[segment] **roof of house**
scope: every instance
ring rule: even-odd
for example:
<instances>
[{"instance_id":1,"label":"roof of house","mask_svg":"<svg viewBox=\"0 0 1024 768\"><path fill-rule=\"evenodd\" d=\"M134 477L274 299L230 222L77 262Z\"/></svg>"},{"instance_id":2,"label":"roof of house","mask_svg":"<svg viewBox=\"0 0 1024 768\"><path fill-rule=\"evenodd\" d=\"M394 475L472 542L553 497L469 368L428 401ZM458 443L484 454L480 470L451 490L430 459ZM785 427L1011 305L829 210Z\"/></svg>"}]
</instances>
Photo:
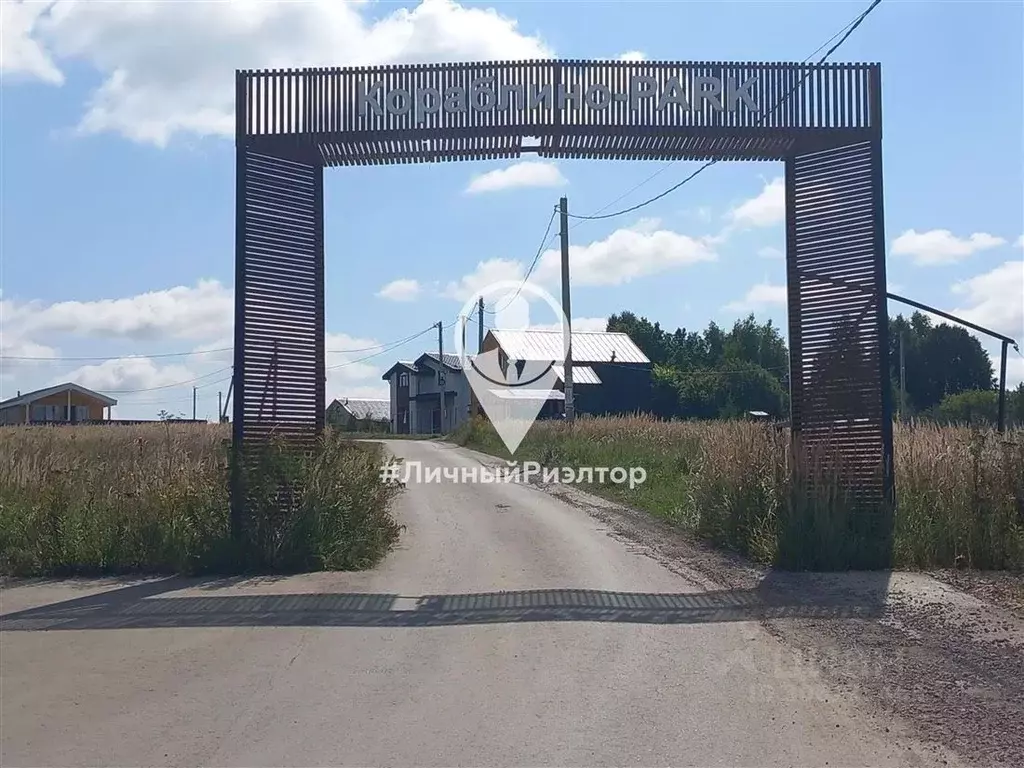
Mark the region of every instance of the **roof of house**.
<instances>
[{"instance_id":1,"label":"roof of house","mask_svg":"<svg viewBox=\"0 0 1024 768\"><path fill-rule=\"evenodd\" d=\"M22 394L13 398L0 402L0 409L16 406L29 404L40 399L69 390L74 391L102 402L106 406L112 406L117 404L117 400L74 383L70 382Z\"/></svg>"},{"instance_id":2,"label":"roof of house","mask_svg":"<svg viewBox=\"0 0 1024 768\"><path fill-rule=\"evenodd\" d=\"M416 364L410 361L398 361L382 375L382 380L389 380L399 368L403 368L411 373L417 373L418 371Z\"/></svg>"},{"instance_id":3,"label":"roof of house","mask_svg":"<svg viewBox=\"0 0 1024 768\"><path fill-rule=\"evenodd\" d=\"M455 354L445 353L443 359L445 366L453 370L461 371L463 367L460 356ZM436 364L438 360L438 354L433 352L428 352L420 356L416 361L417 365L422 364L424 358L429 358L429 360Z\"/></svg>"},{"instance_id":4,"label":"roof of house","mask_svg":"<svg viewBox=\"0 0 1024 768\"><path fill-rule=\"evenodd\" d=\"M592 367L584 365L573 364L573 384L601 384L602 382ZM558 380L564 382L564 365L553 365L552 368L556 374Z\"/></svg>"},{"instance_id":5,"label":"roof of house","mask_svg":"<svg viewBox=\"0 0 1024 768\"><path fill-rule=\"evenodd\" d=\"M651 362L626 333L599 331L572 331L572 356L574 363L622 363L647 364ZM493 329L488 332L510 358L529 360L561 360L564 356L562 330L513 330Z\"/></svg>"},{"instance_id":6,"label":"roof of house","mask_svg":"<svg viewBox=\"0 0 1024 768\"><path fill-rule=\"evenodd\" d=\"M390 420L390 401L383 399L367 399L339 398L332 401L330 408L337 405L345 409L356 419Z\"/></svg>"}]
</instances>

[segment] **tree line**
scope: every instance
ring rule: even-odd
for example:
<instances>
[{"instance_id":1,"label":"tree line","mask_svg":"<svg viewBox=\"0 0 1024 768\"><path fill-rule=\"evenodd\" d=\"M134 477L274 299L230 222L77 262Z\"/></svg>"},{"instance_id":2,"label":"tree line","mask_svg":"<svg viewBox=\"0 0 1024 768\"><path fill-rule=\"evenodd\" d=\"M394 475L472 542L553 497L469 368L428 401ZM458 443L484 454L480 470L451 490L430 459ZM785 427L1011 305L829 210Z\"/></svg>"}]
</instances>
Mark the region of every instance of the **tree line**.
<instances>
[{"instance_id":1,"label":"tree line","mask_svg":"<svg viewBox=\"0 0 1024 768\"><path fill-rule=\"evenodd\" d=\"M659 323L626 311L608 317L607 330L626 332L652 362L652 411L661 418L730 419L758 410L776 418L786 418L789 410L789 352L780 329L770 321L760 322L752 314L726 329L711 321L704 330L663 329ZM889 358L893 408L902 418L923 418L949 423L991 424L997 420L997 384L991 359L977 338L963 328L945 323L934 324L928 316L916 311L908 319L901 315L891 318ZM822 357L820 377L855 376L855 368L867 358L854 338L844 339L843 329L836 331L836 345ZM1007 423L1024 424L1024 383L1007 393Z\"/></svg>"}]
</instances>

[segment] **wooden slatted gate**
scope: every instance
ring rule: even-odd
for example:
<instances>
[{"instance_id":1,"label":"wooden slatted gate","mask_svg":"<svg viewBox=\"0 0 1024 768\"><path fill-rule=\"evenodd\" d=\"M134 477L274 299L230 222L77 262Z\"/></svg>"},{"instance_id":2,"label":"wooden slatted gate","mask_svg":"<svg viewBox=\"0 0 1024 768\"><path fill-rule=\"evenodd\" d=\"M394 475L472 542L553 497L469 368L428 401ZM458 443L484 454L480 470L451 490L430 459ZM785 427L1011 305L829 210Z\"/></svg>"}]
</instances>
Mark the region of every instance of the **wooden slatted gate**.
<instances>
[{"instance_id":1,"label":"wooden slatted gate","mask_svg":"<svg viewBox=\"0 0 1024 768\"><path fill-rule=\"evenodd\" d=\"M800 64L536 60L238 72L236 79L237 200L233 434L235 446L259 445L275 434L310 448L325 424L323 213L323 167L514 158L531 151L543 158L596 158L646 160L772 160L785 162L787 261L793 435L806 450L830 444L841 454L845 481L864 499L883 506L894 501L881 160L881 76L878 64Z\"/></svg>"}]
</instances>

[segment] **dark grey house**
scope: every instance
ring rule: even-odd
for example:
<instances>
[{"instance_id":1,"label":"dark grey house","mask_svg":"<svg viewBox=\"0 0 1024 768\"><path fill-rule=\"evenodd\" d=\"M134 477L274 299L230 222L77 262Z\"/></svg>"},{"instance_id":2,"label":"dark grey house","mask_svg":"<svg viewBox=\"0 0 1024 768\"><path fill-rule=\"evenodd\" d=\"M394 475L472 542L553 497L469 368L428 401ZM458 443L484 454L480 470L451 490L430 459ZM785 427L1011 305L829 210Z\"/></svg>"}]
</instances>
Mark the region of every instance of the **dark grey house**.
<instances>
[{"instance_id":1,"label":"dark grey house","mask_svg":"<svg viewBox=\"0 0 1024 768\"><path fill-rule=\"evenodd\" d=\"M574 404L577 414L611 415L650 411L652 363L624 332L572 331L572 343ZM509 330L493 329L484 337L483 352L499 349L499 358L504 361L547 361L564 359L562 332L555 330ZM560 416L564 411L564 365L556 363L553 367L558 379L554 394L541 412L541 418Z\"/></svg>"},{"instance_id":2,"label":"dark grey house","mask_svg":"<svg viewBox=\"0 0 1024 768\"><path fill-rule=\"evenodd\" d=\"M445 354L442 362L436 353L424 353L414 361L400 361L383 374L382 378L390 383L390 408L392 431L398 434L436 434L442 432L441 392L443 387L444 397L443 432L448 433L460 426L469 417L470 399L470 389L458 355Z\"/></svg>"}]
</instances>

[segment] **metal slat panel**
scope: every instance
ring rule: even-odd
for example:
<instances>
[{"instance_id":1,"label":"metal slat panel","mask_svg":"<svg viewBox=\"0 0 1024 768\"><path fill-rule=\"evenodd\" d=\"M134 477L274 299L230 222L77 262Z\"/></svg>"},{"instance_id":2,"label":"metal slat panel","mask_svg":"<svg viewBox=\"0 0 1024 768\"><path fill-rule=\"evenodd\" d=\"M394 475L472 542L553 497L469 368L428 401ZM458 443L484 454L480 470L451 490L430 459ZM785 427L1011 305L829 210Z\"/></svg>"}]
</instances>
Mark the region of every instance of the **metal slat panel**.
<instances>
[{"instance_id":1,"label":"metal slat panel","mask_svg":"<svg viewBox=\"0 0 1024 768\"><path fill-rule=\"evenodd\" d=\"M878 250L881 215L876 188L881 170L873 142L862 142L846 147L798 155L787 162L787 207L792 211L787 229L792 398L792 426L803 450L811 453L833 449L845 485L881 502L885 488L887 441L885 422L889 419L881 388L887 387L888 349L879 305L885 301L884 275L877 266L885 258ZM839 109L838 91L825 89L828 98L814 117L827 122L852 111Z\"/></svg>"},{"instance_id":2,"label":"metal slat panel","mask_svg":"<svg viewBox=\"0 0 1024 768\"><path fill-rule=\"evenodd\" d=\"M238 202L241 233L242 278L236 292L242 323L236 322L236 348L242 352L244 364L236 374L236 429L244 443L268 438L267 425L292 440L311 443L323 425L323 372L322 168L251 151L240 155L242 183ZM303 126L317 129L323 117L306 111L311 102L304 98L301 111L295 103L274 105L267 113L278 130L295 128L295 114L303 114ZM299 79L275 74L271 94L297 94ZM305 76L301 94L313 93L321 84Z\"/></svg>"},{"instance_id":3,"label":"metal slat panel","mask_svg":"<svg viewBox=\"0 0 1024 768\"><path fill-rule=\"evenodd\" d=\"M238 77L250 100L238 102L247 112L238 121L240 135L257 147L262 139L277 140L299 133L325 165L365 165L519 157L524 135L542 136L542 158L604 157L624 159L783 159L793 144L793 132L812 127L821 146L840 146L839 133L877 133L878 110L872 105L874 65L761 64L716 62L530 60L312 69L282 72L239 72ZM665 130L662 140L638 140L637 131ZM297 174L299 165L282 167L281 174Z\"/></svg>"}]
</instances>

